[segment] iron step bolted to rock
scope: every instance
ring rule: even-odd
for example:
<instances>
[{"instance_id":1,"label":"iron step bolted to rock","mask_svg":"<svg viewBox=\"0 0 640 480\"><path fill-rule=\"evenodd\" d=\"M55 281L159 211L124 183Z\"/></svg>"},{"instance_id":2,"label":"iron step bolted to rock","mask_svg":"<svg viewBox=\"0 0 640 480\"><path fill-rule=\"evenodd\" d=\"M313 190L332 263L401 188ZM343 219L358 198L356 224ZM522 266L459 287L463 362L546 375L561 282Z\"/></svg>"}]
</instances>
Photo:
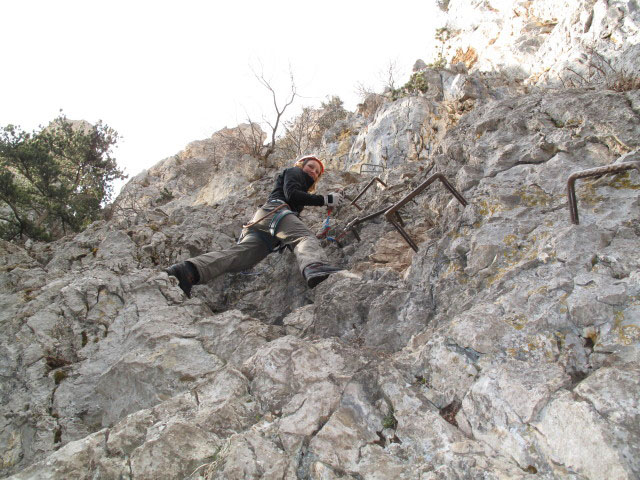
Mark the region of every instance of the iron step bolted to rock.
<instances>
[{"instance_id":1,"label":"iron step bolted to rock","mask_svg":"<svg viewBox=\"0 0 640 480\"><path fill-rule=\"evenodd\" d=\"M436 180L440 180L447 190L449 190L453 195L465 208L468 204L464 198L451 184L442 173L436 173L429 178L410 193L386 211L384 215L386 220L390 222L398 231L413 250L417 252L418 248L415 243L397 220L397 216L398 210L421 193Z\"/></svg>"},{"instance_id":2,"label":"iron step bolted to rock","mask_svg":"<svg viewBox=\"0 0 640 480\"><path fill-rule=\"evenodd\" d=\"M364 164L360 164L360 173L381 173L385 171L385 167L382 165L375 164L371 163L362 163ZM367 167L365 168L362 167Z\"/></svg>"},{"instance_id":3,"label":"iron step bolted to rock","mask_svg":"<svg viewBox=\"0 0 640 480\"><path fill-rule=\"evenodd\" d=\"M362 241L355 227L357 225L382 215L391 205L388 205L371 214L361 217L357 217L349 222L343 229L341 233L334 238L338 243L350 231L352 232L357 240ZM363 208L356 203L367 191L367 190L377 182L382 185L383 189L387 189L387 184L378 177L374 177L357 195L351 202L349 205L355 207L362 212ZM398 219L401 223L403 221L398 214Z\"/></svg>"},{"instance_id":4,"label":"iron step bolted to rock","mask_svg":"<svg viewBox=\"0 0 640 480\"><path fill-rule=\"evenodd\" d=\"M628 162L609 165L603 167L599 167L576 172L570 175L567 182L567 191L570 214L572 223L579 225L579 220L576 194L575 191L575 183L578 179L590 177L599 177L611 173L615 173L632 169L636 169L640 174L640 161L631 161L633 162Z\"/></svg>"},{"instance_id":5,"label":"iron step bolted to rock","mask_svg":"<svg viewBox=\"0 0 640 480\"><path fill-rule=\"evenodd\" d=\"M358 210L362 210L362 208L356 203L372 185L376 182L380 183L383 187L385 190L387 187L386 183L382 181L379 177L374 177L364 188L356 197L356 198L351 201L350 205L351 205L355 206Z\"/></svg>"},{"instance_id":6,"label":"iron step bolted to rock","mask_svg":"<svg viewBox=\"0 0 640 480\"><path fill-rule=\"evenodd\" d=\"M399 210L405 205L423 192L434 181L439 180L465 208L469 204L465 199L452 185L442 173L437 173L431 176L416 188L392 206L386 206L379 210L363 217L357 217L348 223L340 234L336 238L337 242L341 239L351 230L357 240L362 241L355 227L359 224L377 217L384 214L386 220L392 224L412 249L417 252L418 247L403 227L404 222L399 214ZM380 179L376 176L357 196L350 204L362 210L355 202L365 193L365 191L378 180L386 189L387 185Z\"/></svg>"},{"instance_id":7,"label":"iron step bolted to rock","mask_svg":"<svg viewBox=\"0 0 640 480\"><path fill-rule=\"evenodd\" d=\"M329 211L327 217L323 223L322 231L315 236L321 239L328 238L338 243L349 231L353 232L358 241L361 240L357 232L353 227L358 224L376 217L382 214L390 206L388 206L383 209L371 215L361 218L357 217L353 220L335 237L329 237L328 233L331 228L330 225L330 221L331 211ZM353 199L345 194L344 197L350 201L349 206L353 206L362 212L363 208L357 204L357 201L365 194L367 190L377 182L383 186L383 190L387 188L387 184L378 177L374 177Z\"/></svg>"}]
</instances>

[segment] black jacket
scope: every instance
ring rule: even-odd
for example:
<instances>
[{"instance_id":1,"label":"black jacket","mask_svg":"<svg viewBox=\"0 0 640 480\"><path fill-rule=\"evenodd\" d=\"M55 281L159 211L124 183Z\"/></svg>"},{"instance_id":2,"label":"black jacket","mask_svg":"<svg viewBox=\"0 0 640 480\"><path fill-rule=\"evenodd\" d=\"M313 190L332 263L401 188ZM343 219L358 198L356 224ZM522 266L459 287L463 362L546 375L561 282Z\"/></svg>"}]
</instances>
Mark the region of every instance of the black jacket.
<instances>
[{"instance_id":1,"label":"black jacket","mask_svg":"<svg viewBox=\"0 0 640 480\"><path fill-rule=\"evenodd\" d=\"M299 167L293 167L283 170L277 177L274 189L270 194L268 200L281 200L285 202L290 206L292 210L298 213L302 212L304 206L324 206L324 197L320 195L311 194L307 192L314 182L312 178Z\"/></svg>"}]
</instances>

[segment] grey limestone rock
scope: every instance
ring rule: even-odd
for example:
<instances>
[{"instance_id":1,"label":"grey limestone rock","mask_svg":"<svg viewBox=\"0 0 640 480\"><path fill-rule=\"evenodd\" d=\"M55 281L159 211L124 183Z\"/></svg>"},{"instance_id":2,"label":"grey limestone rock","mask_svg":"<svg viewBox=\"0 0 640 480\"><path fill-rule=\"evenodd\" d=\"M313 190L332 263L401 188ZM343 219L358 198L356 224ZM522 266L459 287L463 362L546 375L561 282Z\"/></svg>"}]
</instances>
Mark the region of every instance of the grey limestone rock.
<instances>
[{"instance_id":1,"label":"grey limestone rock","mask_svg":"<svg viewBox=\"0 0 640 480\"><path fill-rule=\"evenodd\" d=\"M413 97L386 103L370 118L354 115L352 164L335 163L321 180L321 191L342 188L354 196L369 183L372 174L357 171L359 161L388 162L380 176L388 188L375 187L359 200L362 211L346 204L332 216L332 232L341 242L322 241L332 262L346 269L313 289L306 289L292 253L273 254L250 271L227 275L195 287L189 300L163 270L167 265L200 253L229 246L270 190L276 170L229 143L234 130L217 133L133 179L117 200L110 219L94 223L82 233L50 243L0 244L0 474L16 479L127 478L492 479L635 479L639 476L640 294L640 174L634 169L576 183L580 225L570 223L565 182L572 172L640 158L640 91L618 92L595 88L524 91L504 84L506 95L497 95L486 77L477 92L469 110L451 112L454 78L474 83L474 73L457 72L442 83L442 97ZM400 210L404 227L419 249L413 251L383 215L358 225L359 242L353 233L340 234L349 221L398 202L435 172L444 175L469 203L463 207L438 180ZM425 126L438 126L431 151L411 156L412 134ZM318 232L327 212L309 207L301 218ZM349 125L347 119L325 143L330 146ZM545 19L544 2L534 2L529 6ZM526 31L546 31L544 25L532 25ZM446 121L435 117L449 111Z\"/></svg>"}]
</instances>

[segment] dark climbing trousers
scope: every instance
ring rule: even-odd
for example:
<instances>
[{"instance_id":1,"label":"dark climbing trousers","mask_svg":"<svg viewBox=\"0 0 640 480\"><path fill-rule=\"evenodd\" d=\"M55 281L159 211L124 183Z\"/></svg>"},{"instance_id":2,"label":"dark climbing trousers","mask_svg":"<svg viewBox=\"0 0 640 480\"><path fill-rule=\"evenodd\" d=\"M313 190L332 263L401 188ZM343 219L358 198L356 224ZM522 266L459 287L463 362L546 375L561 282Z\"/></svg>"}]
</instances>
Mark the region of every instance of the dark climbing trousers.
<instances>
[{"instance_id":1,"label":"dark climbing trousers","mask_svg":"<svg viewBox=\"0 0 640 480\"><path fill-rule=\"evenodd\" d=\"M290 245L293 249L301 273L308 264L315 263L328 263L328 260L317 238L295 214L289 214L282 217L278 223L276 230L272 236L269 228L273 215L267 217L248 228L243 229L241 240L231 248L217 252L210 252L187 260L197 268L200 277L200 283L205 283L224 273L239 272L250 268L265 258L278 245ZM263 217L275 208L277 204L267 203L256 212L251 223Z\"/></svg>"}]
</instances>

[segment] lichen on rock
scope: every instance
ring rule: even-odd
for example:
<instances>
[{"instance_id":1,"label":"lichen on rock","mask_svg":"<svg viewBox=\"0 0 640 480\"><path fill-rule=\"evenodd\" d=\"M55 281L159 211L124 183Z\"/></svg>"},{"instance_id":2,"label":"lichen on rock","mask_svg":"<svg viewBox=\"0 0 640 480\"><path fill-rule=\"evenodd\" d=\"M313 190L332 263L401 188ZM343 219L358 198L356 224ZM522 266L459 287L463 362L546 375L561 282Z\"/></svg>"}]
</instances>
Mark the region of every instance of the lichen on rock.
<instances>
[{"instance_id":1,"label":"lichen on rock","mask_svg":"<svg viewBox=\"0 0 640 480\"><path fill-rule=\"evenodd\" d=\"M522 83L476 71L484 65L497 65L513 32L518 55L533 65L560 33L583 39L598 34L595 46L638 24L637 13L619 2L567 2L567 17L556 18L547 0L515 5L515 21L511 2L472 2L473 12L484 11L475 35L488 32L485 22L504 24L490 51L477 45L478 58L469 69L429 70L429 91L394 100L384 97L367 115L349 114L323 137L329 166L320 188L343 188L353 198L378 174L387 186L370 189L358 202L363 212L347 204L332 215L332 232L336 237L351 220L395 204L435 172L442 173L469 203L465 208L437 181L401 209L402 224L419 248L414 252L383 215L358 225L335 242L323 242L330 259L347 270L308 291L290 252L275 253L249 271L226 275L194 288L189 300L163 270L170 263L233 244L244 224L268 195L278 169L229 144L233 128L219 132L133 178L117 199L110 218L54 243L0 244L0 415L1 473L15 479L120 478L354 478L440 479L513 478L631 479L640 476L640 380L640 219L640 173L634 170L577 183L580 225L570 223L565 183L572 172L640 158L640 91L597 88L524 89ZM318 231L327 212L309 207L301 218ZM441 2L450 15L461 14L462 2ZM373 173L359 170L363 162L381 166ZM635 38L633 33L610 52L617 52Z\"/></svg>"}]
</instances>

